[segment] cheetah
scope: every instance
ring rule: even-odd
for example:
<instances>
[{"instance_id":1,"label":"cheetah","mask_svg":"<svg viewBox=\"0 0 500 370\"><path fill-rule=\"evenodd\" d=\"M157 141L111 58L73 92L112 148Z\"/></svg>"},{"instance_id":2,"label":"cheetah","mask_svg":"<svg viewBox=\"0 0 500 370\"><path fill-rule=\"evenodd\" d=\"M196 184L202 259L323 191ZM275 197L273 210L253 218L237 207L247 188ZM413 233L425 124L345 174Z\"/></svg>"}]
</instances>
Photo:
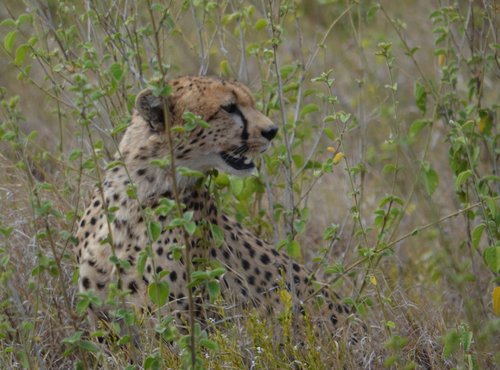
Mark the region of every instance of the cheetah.
<instances>
[{"instance_id":1,"label":"cheetah","mask_svg":"<svg viewBox=\"0 0 500 370\"><path fill-rule=\"evenodd\" d=\"M213 77L181 77L168 82L172 92L166 97L158 97L149 89L139 92L131 121L120 143L114 166L106 171L81 219L77 233L76 259L79 266L79 290L83 293L92 291L105 302L111 283L128 292L126 304L149 310L156 310L148 295L148 285L159 280L168 282L171 291L163 308L180 320L189 308L186 265L183 254L178 253L185 245L185 234L182 229L168 227L174 215L162 213L165 205L172 204L175 196L170 162L165 159L173 152L175 165L205 174L214 169L242 177L255 170L254 159L269 148L279 129L266 115L256 109L254 99L249 89L241 83ZM342 304L339 296L317 282L308 270L219 210L217 201L208 189L196 178L177 173L177 193L192 221L199 225L205 225L208 232L188 236L193 265L203 261L210 266L222 266L226 272L217 277L223 301L235 302L239 307L256 307L272 314L284 309L283 291L289 292L299 312L315 312L331 329L340 327L339 321L351 315L349 308ZM169 140L166 130L168 118L171 127L183 127L185 111L201 117L208 127L197 126L190 131L173 130ZM207 306L208 294L201 289L193 289L196 299L197 313ZM210 225L215 225L224 237L217 244ZM152 239L150 228L151 222L161 226L161 231ZM150 251L145 261L139 257L148 247ZM155 160L169 162L165 165L155 165Z\"/></svg>"}]
</instances>

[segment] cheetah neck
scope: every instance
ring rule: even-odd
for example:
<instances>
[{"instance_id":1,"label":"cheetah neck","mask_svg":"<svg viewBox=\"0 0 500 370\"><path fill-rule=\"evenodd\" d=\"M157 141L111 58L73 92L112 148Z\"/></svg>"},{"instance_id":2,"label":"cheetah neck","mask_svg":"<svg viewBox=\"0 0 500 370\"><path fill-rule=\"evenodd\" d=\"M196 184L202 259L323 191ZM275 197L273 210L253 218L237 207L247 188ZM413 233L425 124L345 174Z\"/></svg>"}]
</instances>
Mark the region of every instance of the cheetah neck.
<instances>
[{"instance_id":1,"label":"cheetah neck","mask_svg":"<svg viewBox=\"0 0 500 370\"><path fill-rule=\"evenodd\" d=\"M104 198L108 206L118 206L117 217L124 220L135 217L137 207L147 207L156 208L161 198L167 198L174 199L173 183L170 169L162 168L151 165L148 161L132 160L125 163L124 167L116 167L107 171L103 185ZM216 201L207 189L194 178L177 175L177 190L180 201L186 205L187 209L194 211L194 219L200 220L216 214ZM211 222L216 224L217 218L211 217ZM130 197L132 189L135 195Z\"/></svg>"},{"instance_id":2,"label":"cheetah neck","mask_svg":"<svg viewBox=\"0 0 500 370\"><path fill-rule=\"evenodd\" d=\"M147 124L141 117L134 115L132 124L128 127L120 144L116 158L124 162L124 167L116 167L107 171L105 188L110 186L123 193L132 188L140 203L146 203L168 192L173 193L173 176L171 166L162 164L171 154L166 136L161 133L155 133L148 129ZM176 172L177 189L181 192L190 192L196 185L196 178L183 176ZM183 165L182 160L176 159L174 164L178 167Z\"/></svg>"}]
</instances>

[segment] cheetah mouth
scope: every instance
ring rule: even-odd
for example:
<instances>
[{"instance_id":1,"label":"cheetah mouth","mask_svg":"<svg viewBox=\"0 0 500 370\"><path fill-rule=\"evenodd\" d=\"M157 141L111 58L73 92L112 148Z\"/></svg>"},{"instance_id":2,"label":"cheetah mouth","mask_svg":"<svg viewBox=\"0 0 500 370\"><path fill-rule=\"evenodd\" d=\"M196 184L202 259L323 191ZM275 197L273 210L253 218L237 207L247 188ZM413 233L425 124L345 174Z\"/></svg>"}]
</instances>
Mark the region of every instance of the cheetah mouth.
<instances>
[{"instance_id":1,"label":"cheetah mouth","mask_svg":"<svg viewBox=\"0 0 500 370\"><path fill-rule=\"evenodd\" d=\"M231 155L226 152L219 152L220 156L225 163L234 169L239 170L249 170L255 168L255 164L254 163L250 158L244 156L238 155L240 156L235 156Z\"/></svg>"}]
</instances>

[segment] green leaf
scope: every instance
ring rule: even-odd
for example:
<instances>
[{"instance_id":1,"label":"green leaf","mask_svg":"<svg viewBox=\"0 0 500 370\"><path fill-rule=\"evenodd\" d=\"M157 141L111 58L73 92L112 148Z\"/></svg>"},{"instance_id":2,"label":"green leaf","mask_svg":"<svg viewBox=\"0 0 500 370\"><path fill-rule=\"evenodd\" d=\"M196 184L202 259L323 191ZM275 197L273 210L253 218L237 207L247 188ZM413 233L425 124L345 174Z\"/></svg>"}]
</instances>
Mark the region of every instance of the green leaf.
<instances>
[{"instance_id":1,"label":"green leaf","mask_svg":"<svg viewBox=\"0 0 500 370\"><path fill-rule=\"evenodd\" d=\"M115 265L124 269L127 270L131 265L129 261L125 259L121 259L119 258L115 255L111 255L109 258L109 261Z\"/></svg>"},{"instance_id":2,"label":"green leaf","mask_svg":"<svg viewBox=\"0 0 500 370\"><path fill-rule=\"evenodd\" d=\"M303 107L300 113L300 116L303 117L308 114L318 111L319 111L319 108L317 104L310 103L312 104L307 104L307 105Z\"/></svg>"},{"instance_id":3,"label":"green leaf","mask_svg":"<svg viewBox=\"0 0 500 370\"><path fill-rule=\"evenodd\" d=\"M207 271L193 271L191 275L192 282L192 286L195 286L201 282L209 279L209 275Z\"/></svg>"},{"instance_id":4,"label":"green leaf","mask_svg":"<svg viewBox=\"0 0 500 370\"><path fill-rule=\"evenodd\" d=\"M79 347L85 351L93 352L94 353L99 351L98 347L96 345L89 341L85 340L79 342Z\"/></svg>"},{"instance_id":5,"label":"green leaf","mask_svg":"<svg viewBox=\"0 0 500 370\"><path fill-rule=\"evenodd\" d=\"M328 127L327 126L324 130L325 135L331 140L334 141L336 137L336 136L332 128Z\"/></svg>"},{"instance_id":6,"label":"green leaf","mask_svg":"<svg viewBox=\"0 0 500 370\"><path fill-rule=\"evenodd\" d=\"M425 115L426 111L427 97L427 93L424 87L417 81L415 84L414 92L416 101L417 108L418 107Z\"/></svg>"},{"instance_id":7,"label":"green leaf","mask_svg":"<svg viewBox=\"0 0 500 370\"><path fill-rule=\"evenodd\" d=\"M218 278L224 274L225 272L226 274L226 269L222 267L219 267L207 273L210 278Z\"/></svg>"},{"instance_id":8,"label":"green leaf","mask_svg":"<svg viewBox=\"0 0 500 370\"><path fill-rule=\"evenodd\" d=\"M213 303L214 303L216 299L220 296L220 286L218 281L216 280L210 280L207 285L209 294L210 302Z\"/></svg>"},{"instance_id":9,"label":"green leaf","mask_svg":"<svg viewBox=\"0 0 500 370\"><path fill-rule=\"evenodd\" d=\"M287 243L287 251L289 256L293 258L299 258L301 255L300 245L296 240L292 240Z\"/></svg>"},{"instance_id":10,"label":"green leaf","mask_svg":"<svg viewBox=\"0 0 500 370\"><path fill-rule=\"evenodd\" d=\"M18 33L19 32L15 30L8 33L7 34L4 38L4 47L8 53L12 52L15 40Z\"/></svg>"},{"instance_id":11,"label":"green leaf","mask_svg":"<svg viewBox=\"0 0 500 370\"><path fill-rule=\"evenodd\" d=\"M8 18L9 19L6 19L1 22L0 21L0 26L10 27L14 27L16 26L16 22L12 19Z\"/></svg>"},{"instance_id":12,"label":"green leaf","mask_svg":"<svg viewBox=\"0 0 500 370\"><path fill-rule=\"evenodd\" d=\"M288 65L283 65L280 70L280 74L282 78L283 79L287 79L292 72L294 71L295 67L295 66L291 64L286 64Z\"/></svg>"},{"instance_id":13,"label":"green leaf","mask_svg":"<svg viewBox=\"0 0 500 370\"><path fill-rule=\"evenodd\" d=\"M122 161L116 160L107 164L106 169L107 170L109 170L115 167L122 166L124 166L124 162Z\"/></svg>"},{"instance_id":14,"label":"green leaf","mask_svg":"<svg viewBox=\"0 0 500 370\"><path fill-rule=\"evenodd\" d=\"M4 228L0 228L0 233L6 238L8 238L10 236L14 229L13 227L8 227Z\"/></svg>"},{"instance_id":15,"label":"green leaf","mask_svg":"<svg viewBox=\"0 0 500 370\"><path fill-rule=\"evenodd\" d=\"M206 175L203 172L195 170L185 167L178 167L177 169L177 173L182 176L187 177L202 178Z\"/></svg>"},{"instance_id":16,"label":"green leaf","mask_svg":"<svg viewBox=\"0 0 500 370\"><path fill-rule=\"evenodd\" d=\"M83 332L81 331L77 331L68 337L63 339L62 342L66 344L75 344L79 342L80 341L83 334Z\"/></svg>"},{"instance_id":17,"label":"green leaf","mask_svg":"<svg viewBox=\"0 0 500 370\"><path fill-rule=\"evenodd\" d=\"M205 338L201 338L199 342L200 346L204 347L213 352L218 352L219 350L218 344L216 342L209 340Z\"/></svg>"},{"instance_id":18,"label":"green leaf","mask_svg":"<svg viewBox=\"0 0 500 370\"><path fill-rule=\"evenodd\" d=\"M254 27L257 30L261 30L265 28L267 25L267 20L263 18L260 19L255 22Z\"/></svg>"},{"instance_id":19,"label":"green leaf","mask_svg":"<svg viewBox=\"0 0 500 370\"><path fill-rule=\"evenodd\" d=\"M371 20L373 18L380 8L380 4L376 4L376 5L371 6L368 10L366 14L366 16L367 20Z\"/></svg>"},{"instance_id":20,"label":"green leaf","mask_svg":"<svg viewBox=\"0 0 500 370\"><path fill-rule=\"evenodd\" d=\"M399 169L398 168L395 164L390 163L383 166L382 172L385 174L390 174L395 172Z\"/></svg>"},{"instance_id":21,"label":"green leaf","mask_svg":"<svg viewBox=\"0 0 500 370\"><path fill-rule=\"evenodd\" d=\"M464 330L464 331L462 334L462 345L465 352L468 352L472 343L473 335L472 331L468 331Z\"/></svg>"},{"instance_id":22,"label":"green leaf","mask_svg":"<svg viewBox=\"0 0 500 370\"><path fill-rule=\"evenodd\" d=\"M304 231L305 225L306 224L304 220L299 219L295 219L293 223L295 231L299 234L300 234Z\"/></svg>"},{"instance_id":23,"label":"green leaf","mask_svg":"<svg viewBox=\"0 0 500 370\"><path fill-rule=\"evenodd\" d=\"M494 220L496 217L496 215L499 209L498 200L494 198L490 197L484 197L484 200L491 214L491 216Z\"/></svg>"},{"instance_id":24,"label":"green leaf","mask_svg":"<svg viewBox=\"0 0 500 370\"><path fill-rule=\"evenodd\" d=\"M469 169L460 173L457 177L455 181L455 186L458 191L461 187L467 180L469 178L472 176L472 171Z\"/></svg>"},{"instance_id":25,"label":"green leaf","mask_svg":"<svg viewBox=\"0 0 500 370\"><path fill-rule=\"evenodd\" d=\"M154 11L154 12L163 13L164 13L165 9L165 7L161 4L155 3L151 5L150 9Z\"/></svg>"},{"instance_id":26,"label":"green leaf","mask_svg":"<svg viewBox=\"0 0 500 370\"><path fill-rule=\"evenodd\" d=\"M493 246L485 249L484 254L483 252L483 257L486 264L494 273L499 273L500 271L500 246Z\"/></svg>"},{"instance_id":27,"label":"green leaf","mask_svg":"<svg viewBox=\"0 0 500 370\"><path fill-rule=\"evenodd\" d=\"M443 338L444 344L443 354L446 359L448 357L458 349L460 345L460 337L456 330L454 330L449 333Z\"/></svg>"},{"instance_id":28,"label":"green leaf","mask_svg":"<svg viewBox=\"0 0 500 370\"><path fill-rule=\"evenodd\" d=\"M112 76L115 81L121 81L124 75L124 73L122 65L119 63L114 63L110 66L109 70Z\"/></svg>"},{"instance_id":29,"label":"green leaf","mask_svg":"<svg viewBox=\"0 0 500 370\"><path fill-rule=\"evenodd\" d=\"M215 180L215 184L219 187L222 188L226 187L230 185L230 180L228 175L224 173L218 173L214 180Z\"/></svg>"},{"instance_id":30,"label":"green leaf","mask_svg":"<svg viewBox=\"0 0 500 370\"><path fill-rule=\"evenodd\" d=\"M472 246L477 249L479 245L484 229L485 231L486 225L483 223L479 224L474 228L474 229L471 234Z\"/></svg>"},{"instance_id":31,"label":"green leaf","mask_svg":"<svg viewBox=\"0 0 500 370\"><path fill-rule=\"evenodd\" d=\"M79 301L78 302L76 305L76 312L80 315L81 315L86 312L87 308L88 309L90 302L87 300L83 300L83 299Z\"/></svg>"},{"instance_id":32,"label":"green leaf","mask_svg":"<svg viewBox=\"0 0 500 370\"><path fill-rule=\"evenodd\" d=\"M193 235L196 230L197 225L196 224L195 222L187 222L184 224L184 228L188 233L189 235Z\"/></svg>"},{"instance_id":33,"label":"green leaf","mask_svg":"<svg viewBox=\"0 0 500 370\"><path fill-rule=\"evenodd\" d=\"M22 44L16 49L14 62L16 66L21 66L24 62L27 53L30 49L29 45L25 44Z\"/></svg>"},{"instance_id":34,"label":"green leaf","mask_svg":"<svg viewBox=\"0 0 500 370\"><path fill-rule=\"evenodd\" d=\"M409 134L410 138L414 138L421 132L423 128L431 123L431 121L427 119L419 119L415 121L410 125Z\"/></svg>"},{"instance_id":35,"label":"green leaf","mask_svg":"<svg viewBox=\"0 0 500 370\"><path fill-rule=\"evenodd\" d=\"M139 275L142 276L144 272L146 262L148 257L148 253L145 251L141 251L138 256L136 269Z\"/></svg>"},{"instance_id":36,"label":"green leaf","mask_svg":"<svg viewBox=\"0 0 500 370\"><path fill-rule=\"evenodd\" d=\"M157 353L154 353L154 354L148 357L144 362L144 369L147 370L159 370L160 368L160 364Z\"/></svg>"},{"instance_id":37,"label":"green leaf","mask_svg":"<svg viewBox=\"0 0 500 370\"><path fill-rule=\"evenodd\" d=\"M154 242L158 240L161 233L161 231L162 227L161 227L160 223L156 222L157 221L153 221L149 223L148 227L151 238L151 241Z\"/></svg>"},{"instance_id":38,"label":"green leaf","mask_svg":"<svg viewBox=\"0 0 500 370\"><path fill-rule=\"evenodd\" d=\"M121 337L117 342L117 344L121 346L125 345L130 342L131 338L131 336L129 335L125 335Z\"/></svg>"},{"instance_id":39,"label":"green leaf","mask_svg":"<svg viewBox=\"0 0 500 370\"><path fill-rule=\"evenodd\" d=\"M22 25L27 22L31 24L33 20L33 18L31 14L23 13L18 18L16 23L18 27Z\"/></svg>"},{"instance_id":40,"label":"green leaf","mask_svg":"<svg viewBox=\"0 0 500 370\"><path fill-rule=\"evenodd\" d=\"M426 166L429 168L424 167L422 173L422 179L424 187L426 191L429 195L432 195L435 191L439 183L439 177L436 171L429 166Z\"/></svg>"},{"instance_id":41,"label":"green leaf","mask_svg":"<svg viewBox=\"0 0 500 370\"><path fill-rule=\"evenodd\" d=\"M167 301L169 294L170 291L168 283L165 281L160 281L158 282L154 282L149 285L148 292L151 299L153 303L160 307L164 305Z\"/></svg>"},{"instance_id":42,"label":"green leaf","mask_svg":"<svg viewBox=\"0 0 500 370\"><path fill-rule=\"evenodd\" d=\"M351 118L351 114L343 111L339 111L337 114L339 118L342 123L345 123Z\"/></svg>"},{"instance_id":43,"label":"green leaf","mask_svg":"<svg viewBox=\"0 0 500 370\"><path fill-rule=\"evenodd\" d=\"M216 246L218 247L219 246L224 242L224 233L223 231L218 225L210 223L209 225L211 233Z\"/></svg>"},{"instance_id":44,"label":"green leaf","mask_svg":"<svg viewBox=\"0 0 500 370\"><path fill-rule=\"evenodd\" d=\"M240 177L231 177L230 184L230 188L233 195L237 196L242 192L244 184L243 181Z\"/></svg>"}]
</instances>

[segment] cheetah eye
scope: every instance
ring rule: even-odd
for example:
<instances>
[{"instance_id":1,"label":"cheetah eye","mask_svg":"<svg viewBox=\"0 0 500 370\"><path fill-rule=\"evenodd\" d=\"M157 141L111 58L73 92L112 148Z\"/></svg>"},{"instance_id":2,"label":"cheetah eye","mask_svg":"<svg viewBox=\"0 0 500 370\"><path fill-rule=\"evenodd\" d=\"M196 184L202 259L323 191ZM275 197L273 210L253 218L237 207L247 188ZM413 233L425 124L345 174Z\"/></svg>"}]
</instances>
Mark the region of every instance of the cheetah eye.
<instances>
[{"instance_id":1,"label":"cheetah eye","mask_svg":"<svg viewBox=\"0 0 500 370\"><path fill-rule=\"evenodd\" d=\"M220 108L224 109L227 112L233 114L238 112L238 108L236 104L232 103L231 104L225 105Z\"/></svg>"}]
</instances>

